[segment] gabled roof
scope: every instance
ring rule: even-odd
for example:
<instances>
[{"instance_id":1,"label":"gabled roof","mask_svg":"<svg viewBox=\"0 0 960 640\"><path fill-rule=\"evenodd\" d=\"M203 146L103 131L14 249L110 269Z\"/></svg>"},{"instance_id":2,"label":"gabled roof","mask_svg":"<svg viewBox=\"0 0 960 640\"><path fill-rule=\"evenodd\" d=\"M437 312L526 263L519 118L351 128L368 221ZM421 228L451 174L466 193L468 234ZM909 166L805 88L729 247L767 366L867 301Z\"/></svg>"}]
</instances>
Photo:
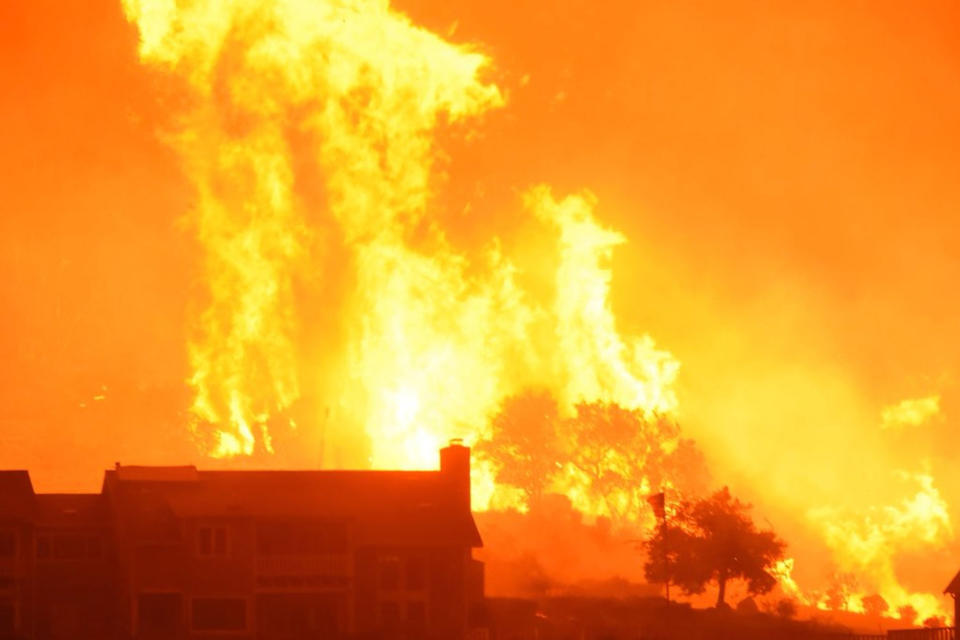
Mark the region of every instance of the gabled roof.
<instances>
[{"instance_id":1,"label":"gabled roof","mask_svg":"<svg viewBox=\"0 0 960 640\"><path fill-rule=\"evenodd\" d=\"M360 544L402 544L483 546L471 513L458 501L449 476L438 471L351 471L329 470L292 471L198 471L194 468L163 468L156 474L148 467L139 467L136 473L125 473L129 466L106 472L104 486L122 488L131 484L148 489L155 498L161 499L178 518L248 517L262 519L332 519L350 521ZM115 503L119 509L132 508L132 503L122 499ZM137 502L144 499L143 493L137 493Z\"/></svg>"},{"instance_id":2,"label":"gabled roof","mask_svg":"<svg viewBox=\"0 0 960 640\"><path fill-rule=\"evenodd\" d=\"M104 500L102 494L37 494L35 498L37 523L42 526L74 526L83 525L96 526L106 522L107 516Z\"/></svg>"},{"instance_id":3,"label":"gabled roof","mask_svg":"<svg viewBox=\"0 0 960 640\"><path fill-rule=\"evenodd\" d=\"M162 482L193 483L198 481L199 477L196 467L192 465L176 466L135 466L118 464L117 468L113 471L119 480L135 482Z\"/></svg>"},{"instance_id":4,"label":"gabled roof","mask_svg":"<svg viewBox=\"0 0 960 640\"><path fill-rule=\"evenodd\" d=\"M34 510L34 492L28 471L24 470L5 470L0 472L0 513L5 518L22 520L31 518Z\"/></svg>"},{"instance_id":5,"label":"gabled roof","mask_svg":"<svg viewBox=\"0 0 960 640\"><path fill-rule=\"evenodd\" d=\"M960 570L950 582L946 588L945 587L944 593L951 594L956 596L960 596Z\"/></svg>"}]
</instances>

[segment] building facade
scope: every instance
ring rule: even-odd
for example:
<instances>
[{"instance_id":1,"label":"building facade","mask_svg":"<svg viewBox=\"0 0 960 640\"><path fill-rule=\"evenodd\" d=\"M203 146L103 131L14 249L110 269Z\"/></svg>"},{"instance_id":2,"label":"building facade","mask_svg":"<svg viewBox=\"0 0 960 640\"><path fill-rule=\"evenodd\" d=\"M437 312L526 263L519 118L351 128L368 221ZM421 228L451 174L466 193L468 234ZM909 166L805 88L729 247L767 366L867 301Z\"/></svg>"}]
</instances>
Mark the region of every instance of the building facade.
<instances>
[{"instance_id":1,"label":"building facade","mask_svg":"<svg viewBox=\"0 0 960 640\"><path fill-rule=\"evenodd\" d=\"M151 467L119 465L106 472L100 494L35 494L27 471L0 471L0 638L133 638L149 640L192 638L290 640L329 638L461 639L478 626L483 597L483 567L471 554L482 543L470 510L470 449L454 442L440 452L440 471L199 471L194 467Z\"/></svg>"}]
</instances>

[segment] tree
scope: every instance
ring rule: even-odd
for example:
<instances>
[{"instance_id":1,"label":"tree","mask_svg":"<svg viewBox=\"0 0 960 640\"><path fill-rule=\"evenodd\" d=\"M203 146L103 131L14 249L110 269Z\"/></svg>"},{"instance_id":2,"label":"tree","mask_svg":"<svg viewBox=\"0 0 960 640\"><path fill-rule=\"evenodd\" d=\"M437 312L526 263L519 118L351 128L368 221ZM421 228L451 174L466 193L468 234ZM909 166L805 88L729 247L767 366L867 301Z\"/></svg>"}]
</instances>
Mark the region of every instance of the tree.
<instances>
[{"instance_id":1,"label":"tree","mask_svg":"<svg viewBox=\"0 0 960 640\"><path fill-rule=\"evenodd\" d=\"M717 607L725 606L726 585L731 580L744 580L750 594L767 594L776 584L776 579L770 568L784 556L785 544L771 531L759 531L747 513L751 506L732 497L728 489L724 488L708 497L694 502L681 502L670 516L669 522L660 526L656 534L647 544L649 555L644 568L648 580L658 582L670 582L677 585L686 593L702 593L709 582L716 582L718 587Z\"/></svg>"},{"instance_id":2,"label":"tree","mask_svg":"<svg viewBox=\"0 0 960 640\"><path fill-rule=\"evenodd\" d=\"M576 405L572 415L562 416L557 400L548 390L529 389L504 400L499 410L492 418L487 436L474 445L477 455L493 463L498 484L516 488L524 493L529 506L539 501L545 491L555 490L568 495L575 491L581 508L616 519L636 519L646 508L646 497L652 489L666 485L685 493L701 494L707 477L705 460L693 441L682 438L679 425L668 417L603 401L583 402Z\"/></svg>"},{"instance_id":3,"label":"tree","mask_svg":"<svg viewBox=\"0 0 960 640\"><path fill-rule=\"evenodd\" d=\"M662 415L645 416L641 410L625 408L615 403L598 402L580 403L575 406L575 414L563 422L564 439L569 445L568 465L590 478L588 494L593 503L605 505L608 513L619 516L618 511L635 512L644 505L646 492L641 490L640 486L661 487L665 478L665 462L670 454L663 444L679 439L679 426Z\"/></svg>"},{"instance_id":4,"label":"tree","mask_svg":"<svg viewBox=\"0 0 960 640\"><path fill-rule=\"evenodd\" d=\"M781 617L787 619L791 619L797 615L797 606L793 599L787 598L782 598L777 603L775 609L776 613Z\"/></svg>"},{"instance_id":5,"label":"tree","mask_svg":"<svg viewBox=\"0 0 960 640\"><path fill-rule=\"evenodd\" d=\"M861 601L866 615L873 617L881 617L889 610L889 606L885 599L878 594L875 594L863 597Z\"/></svg>"},{"instance_id":6,"label":"tree","mask_svg":"<svg viewBox=\"0 0 960 640\"><path fill-rule=\"evenodd\" d=\"M475 447L477 454L493 461L497 466L497 482L517 487L524 492L529 502L539 500L559 466L559 462L564 456L559 436L559 409L555 399L547 390L528 390L517 395L507 398L491 422L490 437L477 443Z\"/></svg>"},{"instance_id":7,"label":"tree","mask_svg":"<svg viewBox=\"0 0 960 640\"><path fill-rule=\"evenodd\" d=\"M930 616L923 621L923 626L926 628L940 628L945 626L945 622L944 618L937 616Z\"/></svg>"},{"instance_id":8,"label":"tree","mask_svg":"<svg viewBox=\"0 0 960 640\"><path fill-rule=\"evenodd\" d=\"M915 624L918 614L915 608L909 605L899 606L897 610L899 619L906 624L912 626Z\"/></svg>"}]
</instances>

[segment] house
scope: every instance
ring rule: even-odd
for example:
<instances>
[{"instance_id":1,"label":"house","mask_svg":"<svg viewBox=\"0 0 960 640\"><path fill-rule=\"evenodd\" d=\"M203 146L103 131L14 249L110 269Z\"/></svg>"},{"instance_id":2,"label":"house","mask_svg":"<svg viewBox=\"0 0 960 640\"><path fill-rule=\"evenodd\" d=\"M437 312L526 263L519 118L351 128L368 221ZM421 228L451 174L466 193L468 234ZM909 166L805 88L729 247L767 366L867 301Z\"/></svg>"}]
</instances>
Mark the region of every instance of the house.
<instances>
[{"instance_id":1,"label":"house","mask_svg":"<svg viewBox=\"0 0 960 640\"><path fill-rule=\"evenodd\" d=\"M944 590L944 594L949 594L953 598L954 606L954 627L955 629L960 622L960 571L953 578Z\"/></svg>"},{"instance_id":2,"label":"house","mask_svg":"<svg viewBox=\"0 0 960 640\"><path fill-rule=\"evenodd\" d=\"M303 638L463 638L477 626L483 599L483 567L470 553L482 544L470 510L470 450L456 441L440 451L440 471L201 471L192 466L175 467L117 466L105 473L101 493L88 495L35 494L26 471L0 472L0 638L193 638L291 640Z\"/></svg>"}]
</instances>

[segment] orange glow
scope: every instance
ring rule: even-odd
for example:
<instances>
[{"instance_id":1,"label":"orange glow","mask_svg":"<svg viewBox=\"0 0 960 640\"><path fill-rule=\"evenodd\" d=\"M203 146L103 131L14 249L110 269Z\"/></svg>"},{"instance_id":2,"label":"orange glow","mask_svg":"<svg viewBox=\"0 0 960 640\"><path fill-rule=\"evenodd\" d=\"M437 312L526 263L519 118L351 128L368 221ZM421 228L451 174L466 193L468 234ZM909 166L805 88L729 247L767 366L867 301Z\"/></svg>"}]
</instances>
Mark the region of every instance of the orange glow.
<instances>
[{"instance_id":1,"label":"orange glow","mask_svg":"<svg viewBox=\"0 0 960 640\"><path fill-rule=\"evenodd\" d=\"M6 203L0 221L0 355L3 359L0 467L31 467L38 489L86 489L113 461L234 466L425 468L436 465L436 450L452 437L481 441L503 400L529 388L548 390L568 417L580 401L602 400L674 420L706 455L713 478L753 504L791 546L778 569L781 593L813 608L862 611L862 598L879 593L892 609L910 604L923 617L947 613L941 589L960 564L955 518L960 490L955 441L960 310L956 296L960 149L960 11L950 3L803 4L611 2L600 5L418 0L117 0L88 5L14 0L0 8L0 80L11 98L0 105L0 182ZM550 490L562 493L590 524L647 527L650 480L597 497L595 475L566 463ZM493 464L476 461L474 504L487 509L530 509L520 491L496 482ZM610 441L607 470L636 463ZM675 448L680 436L670 432L661 446Z\"/></svg>"}]
</instances>

